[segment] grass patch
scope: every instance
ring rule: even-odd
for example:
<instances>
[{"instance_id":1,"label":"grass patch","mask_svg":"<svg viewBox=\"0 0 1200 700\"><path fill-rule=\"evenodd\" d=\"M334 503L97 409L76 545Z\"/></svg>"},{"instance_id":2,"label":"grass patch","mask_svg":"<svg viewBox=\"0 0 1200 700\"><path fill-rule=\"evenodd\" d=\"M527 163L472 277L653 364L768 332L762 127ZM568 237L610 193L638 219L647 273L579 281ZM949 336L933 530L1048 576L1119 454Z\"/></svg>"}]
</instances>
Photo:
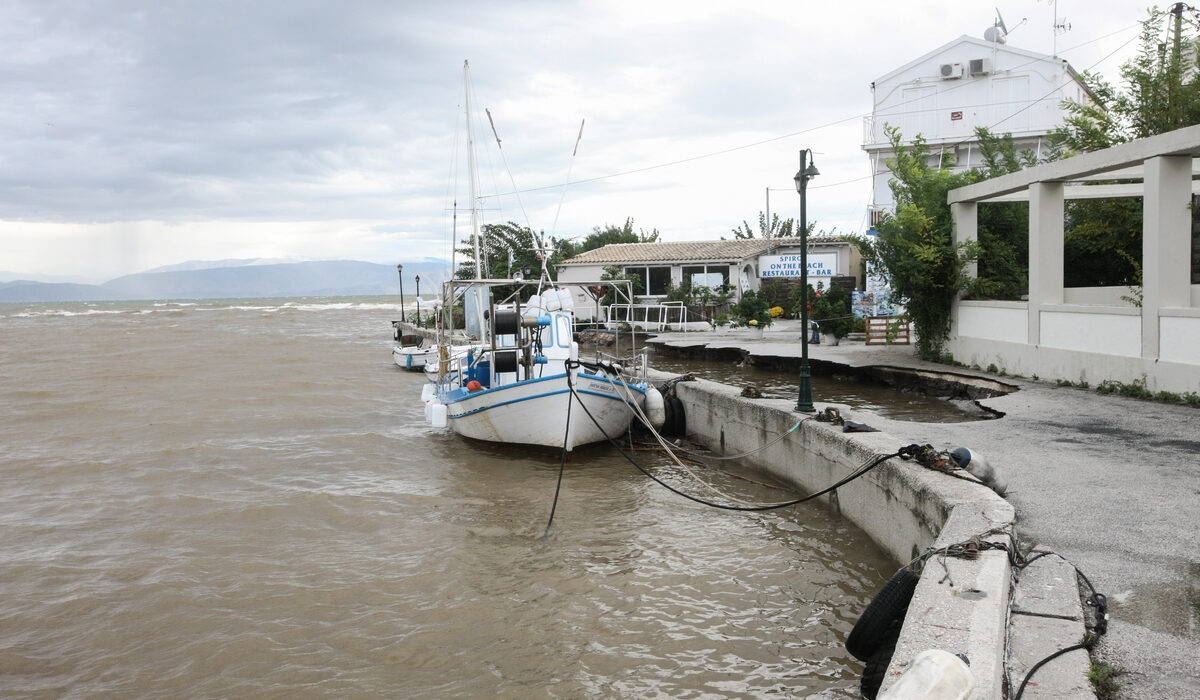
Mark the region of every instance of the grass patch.
<instances>
[{"instance_id":1,"label":"grass patch","mask_svg":"<svg viewBox=\"0 0 1200 700\"><path fill-rule=\"evenodd\" d=\"M1098 700L1116 700L1121 685L1117 682L1116 677L1121 674L1121 670L1104 663L1092 661L1088 673L1088 677Z\"/></svg>"}]
</instances>

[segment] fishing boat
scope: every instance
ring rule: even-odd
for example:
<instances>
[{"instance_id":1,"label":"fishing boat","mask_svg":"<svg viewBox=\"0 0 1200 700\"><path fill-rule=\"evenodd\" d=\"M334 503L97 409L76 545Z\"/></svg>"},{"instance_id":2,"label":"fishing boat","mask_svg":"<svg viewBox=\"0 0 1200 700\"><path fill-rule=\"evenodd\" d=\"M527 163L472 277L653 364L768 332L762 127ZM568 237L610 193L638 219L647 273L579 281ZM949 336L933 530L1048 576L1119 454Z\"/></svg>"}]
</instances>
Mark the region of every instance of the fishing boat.
<instances>
[{"instance_id":1,"label":"fishing boat","mask_svg":"<svg viewBox=\"0 0 1200 700\"><path fill-rule=\"evenodd\" d=\"M454 279L444 282L441 297L443 313L438 315L438 356L432 382L422 390L428 422L470 439L498 443L552 447L570 452L579 446L614 439L626 433L636 415L661 426L665 419L662 395L646 381L646 356L631 360L598 355L590 361L582 360L576 339L573 289L553 282L547 264L551 252L539 237L535 245L542 268L537 277L524 272L503 278L484 278L471 120L469 66L464 63L467 152L470 189L473 265L473 279ZM468 343L451 345L448 338L455 330L454 308L460 308ZM586 288L606 282L571 282L572 287ZM632 289L626 281L626 298L632 302Z\"/></svg>"},{"instance_id":2,"label":"fishing boat","mask_svg":"<svg viewBox=\"0 0 1200 700\"><path fill-rule=\"evenodd\" d=\"M544 281L478 279L448 283L448 298L463 298L469 310L472 298L485 299L479 343L456 356L448 352L438 357L437 379L423 391L428 421L465 437L482 441L561 448L571 452L578 446L615 439L627 431L635 417L645 415L651 424L661 428L665 418L662 395L647 381L645 356L619 358L597 354L594 359L580 359L570 289ZM507 297L497 299L496 290L510 291Z\"/></svg>"}]
</instances>

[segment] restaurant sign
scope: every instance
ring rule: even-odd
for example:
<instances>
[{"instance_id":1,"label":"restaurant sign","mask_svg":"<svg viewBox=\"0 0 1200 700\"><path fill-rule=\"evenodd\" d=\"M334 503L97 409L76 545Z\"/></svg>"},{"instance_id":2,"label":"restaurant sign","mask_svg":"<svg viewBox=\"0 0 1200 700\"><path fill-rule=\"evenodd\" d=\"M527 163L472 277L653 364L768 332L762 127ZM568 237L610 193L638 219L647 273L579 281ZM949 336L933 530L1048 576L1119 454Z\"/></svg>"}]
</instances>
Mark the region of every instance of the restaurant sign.
<instances>
[{"instance_id":1,"label":"restaurant sign","mask_svg":"<svg viewBox=\"0 0 1200 700\"><path fill-rule=\"evenodd\" d=\"M786 255L763 255L758 258L759 278L786 278L793 277L798 278L802 276L801 254L788 254ZM808 277L833 277L837 270L837 253L811 253L807 255Z\"/></svg>"}]
</instances>

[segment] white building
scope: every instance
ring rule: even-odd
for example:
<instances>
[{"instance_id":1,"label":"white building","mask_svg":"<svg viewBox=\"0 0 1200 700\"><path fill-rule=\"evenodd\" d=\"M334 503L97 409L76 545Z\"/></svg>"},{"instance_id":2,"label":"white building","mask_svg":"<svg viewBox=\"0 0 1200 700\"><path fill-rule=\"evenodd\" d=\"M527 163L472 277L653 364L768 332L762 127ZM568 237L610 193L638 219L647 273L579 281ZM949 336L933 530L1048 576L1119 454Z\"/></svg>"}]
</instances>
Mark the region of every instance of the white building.
<instances>
[{"instance_id":1,"label":"white building","mask_svg":"<svg viewBox=\"0 0 1200 700\"><path fill-rule=\"evenodd\" d=\"M997 42L964 35L880 77L872 83L873 103L872 114L865 118L863 147L871 160L873 180L872 224L878 220L878 213L895 207L889 185L891 174L886 161L895 155L884 127L898 127L906 145L919 133L931 148L931 157L939 164L944 153L951 155L952 170L964 170L982 165L975 128L986 127L994 134L1011 134L1018 149L1042 154L1048 146L1047 135L1063 123L1065 113L1060 104L1065 100L1086 103L1096 103L1076 72L1065 60L1007 46L1002 32L994 26L986 33Z\"/></svg>"},{"instance_id":2,"label":"white building","mask_svg":"<svg viewBox=\"0 0 1200 700\"><path fill-rule=\"evenodd\" d=\"M686 281L694 287L725 288L732 290L735 302L745 290L759 290L764 279L783 279L798 284L800 273L800 238L773 238L706 241L612 244L586 252L557 264L557 275L560 282L596 281L602 279L606 267L616 267L628 276L642 279L642 291L637 297L646 302L656 302L666 294L669 287L678 287ZM863 289L862 259L858 250L849 242L832 237L808 237L809 284L829 284L832 279L853 277L855 289ZM577 290L574 306L583 318L595 306L595 299L587 299Z\"/></svg>"}]
</instances>

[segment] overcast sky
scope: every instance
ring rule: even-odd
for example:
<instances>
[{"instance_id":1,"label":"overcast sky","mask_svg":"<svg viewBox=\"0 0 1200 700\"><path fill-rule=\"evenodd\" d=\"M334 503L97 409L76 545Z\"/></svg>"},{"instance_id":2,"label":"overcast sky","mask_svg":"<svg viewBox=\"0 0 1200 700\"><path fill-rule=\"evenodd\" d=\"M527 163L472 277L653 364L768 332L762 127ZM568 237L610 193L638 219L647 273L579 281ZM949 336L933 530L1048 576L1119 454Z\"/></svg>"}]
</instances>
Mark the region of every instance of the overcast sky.
<instances>
[{"instance_id":1,"label":"overcast sky","mask_svg":"<svg viewBox=\"0 0 1200 700\"><path fill-rule=\"evenodd\" d=\"M810 184L808 214L822 228L862 232L871 193L861 120L871 111L871 81L964 34L981 37L1000 7L1014 47L1058 55L1116 82L1120 63L1132 56L1145 7L1128 0L1060 0L1056 14L1071 30L1054 33L1055 6L1045 0L782 2L453 2L262 0L238 1L5 0L0 12L0 271L99 280L185 260L235 258L354 259L391 263L447 256L454 192L464 208L466 173L453 156L463 153L463 61L470 60L482 193L523 193L487 199L486 222L511 220L565 238L633 217L636 228L658 229L665 240L714 240L767 207L785 217L799 215L792 183L800 148L813 148L821 176ZM498 153L482 109L490 110L504 148ZM571 158L581 121L587 119L575 158Z\"/></svg>"}]
</instances>

